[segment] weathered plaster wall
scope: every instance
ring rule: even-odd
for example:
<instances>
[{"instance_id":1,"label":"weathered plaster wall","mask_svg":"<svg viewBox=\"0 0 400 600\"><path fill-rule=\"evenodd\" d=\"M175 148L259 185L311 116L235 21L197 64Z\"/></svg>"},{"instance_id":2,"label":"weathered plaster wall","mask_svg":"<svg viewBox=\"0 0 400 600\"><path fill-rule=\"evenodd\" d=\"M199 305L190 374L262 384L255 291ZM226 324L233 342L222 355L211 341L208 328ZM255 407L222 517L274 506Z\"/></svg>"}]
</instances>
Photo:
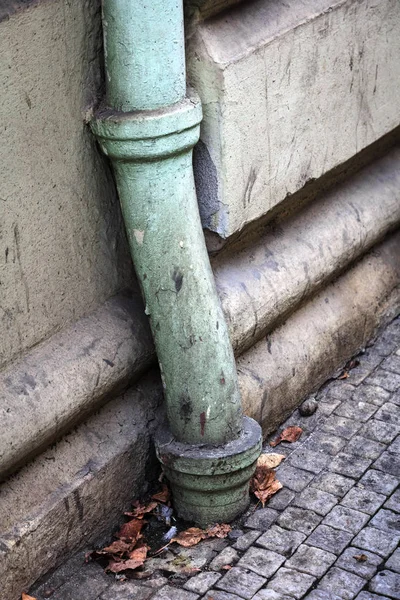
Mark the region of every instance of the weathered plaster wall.
<instances>
[{"instance_id":1,"label":"weathered plaster wall","mask_svg":"<svg viewBox=\"0 0 400 600\"><path fill-rule=\"evenodd\" d=\"M204 226L224 237L228 237L247 223L262 216L288 196L303 187L308 180L319 177L342 163L398 125L400 121L400 97L397 90L400 77L400 2L396 0L286 0L257 0L241 4L232 10L200 23L188 43L189 52L188 65L191 80L202 97L204 113L201 145L197 153L196 174L199 200ZM214 183L208 179L207 170L219 173Z\"/></svg>"},{"instance_id":2,"label":"weathered plaster wall","mask_svg":"<svg viewBox=\"0 0 400 600\"><path fill-rule=\"evenodd\" d=\"M99 152L84 120L86 110L98 96L101 85L101 68L102 53L100 21L100 2L96 0L45 0L29 4L0 22L0 127L2 144L0 152L0 368L31 346L93 309L118 290L132 283L133 274L114 186L108 165Z\"/></svg>"}]
</instances>

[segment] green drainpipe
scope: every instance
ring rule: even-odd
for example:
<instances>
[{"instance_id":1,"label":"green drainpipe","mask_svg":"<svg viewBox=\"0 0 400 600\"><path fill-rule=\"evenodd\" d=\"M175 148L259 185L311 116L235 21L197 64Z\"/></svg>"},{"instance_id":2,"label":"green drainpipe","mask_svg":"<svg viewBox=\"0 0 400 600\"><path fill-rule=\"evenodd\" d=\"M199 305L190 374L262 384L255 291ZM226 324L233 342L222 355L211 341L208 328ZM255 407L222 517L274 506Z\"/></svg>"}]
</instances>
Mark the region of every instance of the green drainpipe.
<instances>
[{"instance_id":1,"label":"green drainpipe","mask_svg":"<svg viewBox=\"0 0 400 600\"><path fill-rule=\"evenodd\" d=\"M211 522L232 520L248 505L248 483L261 448L261 430L256 421L243 417L234 358L223 313L218 299L200 221L192 171L192 150L198 139L202 111L198 97L186 88L182 0L103 0L103 19L106 77L106 98L92 122L92 128L104 152L112 161L132 256L143 294L155 342L167 405L168 427L158 435L156 442L157 455L171 484L175 507L180 517L205 525Z\"/></svg>"}]
</instances>

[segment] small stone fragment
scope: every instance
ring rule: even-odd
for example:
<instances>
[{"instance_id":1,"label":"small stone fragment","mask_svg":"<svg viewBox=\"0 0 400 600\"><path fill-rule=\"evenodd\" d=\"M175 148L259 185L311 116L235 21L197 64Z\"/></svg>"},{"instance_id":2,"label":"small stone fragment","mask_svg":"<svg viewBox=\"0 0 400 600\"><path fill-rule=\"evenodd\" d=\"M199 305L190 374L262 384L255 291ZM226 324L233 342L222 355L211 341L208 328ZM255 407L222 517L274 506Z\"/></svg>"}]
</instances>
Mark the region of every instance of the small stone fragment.
<instances>
[{"instance_id":1,"label":"small stone fragment","mask_svg":"<svg viewBox=\"0 0 400 600\"><path fill-rule=\"evenodd\" d=\"M315 413L318 407L318 403L314 397L311 397L307 399L299 406L299 411L301 415L306 417L310 416Z\"/></svg>"}]
</instances>

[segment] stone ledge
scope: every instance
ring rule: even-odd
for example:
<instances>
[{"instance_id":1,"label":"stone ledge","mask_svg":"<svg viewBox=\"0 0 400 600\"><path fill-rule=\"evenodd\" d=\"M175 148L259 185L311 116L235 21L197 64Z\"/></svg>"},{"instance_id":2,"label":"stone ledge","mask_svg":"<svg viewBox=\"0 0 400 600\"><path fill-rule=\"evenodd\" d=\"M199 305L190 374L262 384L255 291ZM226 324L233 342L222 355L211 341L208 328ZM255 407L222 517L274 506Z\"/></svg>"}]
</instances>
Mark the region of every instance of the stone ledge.
<instances>
[{"instance_id":1,"label":"stone ledge","mask_svg":"<svg viewBox=\"0 0 400 600\"><path fill-rule=\"evenodd\" d=\"M234 256L224 252L216 259L214 267L217 285L236 355L248 349L333 277L343 270L400 222L399 179L400 150L395 149L387 156L285 222L277 230L269 229L265 235ZM0 373L0 410L2 437L0 452L0 473L4 476L55 440L144 372L155 360L151 336L140 298L131 299L121 296L107 302L102 308L52 338Z\"/></svg>"}]
</instances>

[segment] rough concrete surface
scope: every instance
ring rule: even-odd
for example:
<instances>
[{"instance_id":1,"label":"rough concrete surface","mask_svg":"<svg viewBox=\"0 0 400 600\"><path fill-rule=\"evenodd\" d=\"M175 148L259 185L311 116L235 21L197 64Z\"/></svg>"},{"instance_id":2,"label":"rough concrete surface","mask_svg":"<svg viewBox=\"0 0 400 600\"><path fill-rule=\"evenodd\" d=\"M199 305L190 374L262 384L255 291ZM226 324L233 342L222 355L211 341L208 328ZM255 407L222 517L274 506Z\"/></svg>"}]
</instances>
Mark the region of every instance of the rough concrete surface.
<instances>
[{"instance_id":1,"label":"rough concrete surface","mask_svg":"<svg viewBox=\"0 0 400 600\"><path fill-rule=\"evenodd\" d=\"M249 244L240 252L222 251L212 263L218 291L230 331L235 353L240 354L251 346L299 303L347 266L400 222L400 149L396 148L383 158L361 171L341 185L335 187L298 213L276 226L272 223L254 242Z\"/></svg>"},{"instance_id":2,"label":"rough concrete surface","mask_svg":"<svg viewBox=\"0 0 400 600\"><path fill-rule=\"evenodd\" d=\"M145 489L146 483L157 474L152 459L154 455L150 445L150 438L157 423L163 412L158 409L162 396L158 375L147 376L134 388L112 401L39 457L0 486L0 600L18 599L21 591L48 570L61 562L76 549L108 535L132 500Z\"/></svg>"},{"instance_id":3,"label":"rough concrete surface","mask_svg":"<svg viewBox=\"0 0 400 600\"><path fill-rule=\"evenodd\" d=\"M286 457L276 470L278 480L283 483L283 488L269 500L264 510L254 503L227 539L202 542L190 550L172 546L147 563L147 569L158 568L149 579L121 581L105 573L97 563L83 564L84 551L78 553L60 568L37 583L29 592L39 600L118 600L324 600L384 600L400 598L400 504L398 463L400 446L399 402L400 382L400 362L395 359L400 351L400 319L396 318L381 334L376 344L358 357L360 364L350 371L347 379L333 380L317 392L318 409L311 417L303 417L297 409L279 429L292 425L302 426L303 432L299 440L292 444L284 442L275 448L266 445L263 451L283 453ZM335 448L328 445L330 426L341 419L343 414L347 414L347 430L335 429L334 439L339 442ZM387 433L378 450L371 433L378 428ZM195 575L179 573L182 564L200 569ZM396 385L388 392L388 379L385 375L399 376ZM398 407L396 424L389 423L386 414L394 414L393 406ZM352 465L362 464L357 473L348 471ZM298 482L307 481L303 489L299 489Z\"/></svg>"},{"instance_id":4,"label":"rough concrete surface","mask_svg":"<svg viewBox=\"0 0 400 600\"><path fill-rule=\"evenodd\" d=\"M106 299L125 287L132 285L133 272L114 184L106 161L96 149L95 142L85 122L85 114L101 92L101 70L102 50L100 0L53 0L27 3L26 7L0 22L0 93L1 97L0 124L2 143L0 153L0 202L2 215L0 233L0 368L40 341L101 305Z\"/></svg>"},{"instance_id":5,"label":"rough concrete surface","mask_svg":"<svg viewBox=\"0 0 400 600\"><path fill-rule=\"evenodd\" d=\"M202 98L204 114L201 137L208 153L208 169L217 169L218 181L212 189L199 170L197 176L198 197L204 226L225 238L268 211L310 180L319 177L351 157L398 125L400 107L396 84L400 77L400 4L395 0L385 0L378 3L372 0L292 0L283 3L279 0L257 0L240 4L237 8L200 24L189 40L188 69L191 81Z\"/></svg>"},{"instance_id":6,"label":"rough concrete surface","mask_svg":"<svg viewBox=\"0 0 400 600\"><path fill-rule=\"evenodd\" d=\"M345 268L399 221L398 176L399 151L395 149L385 157L286 221L277 229L271 228L260 238L248 244L242 252L233 254L224 251L215 259L214 270L218 291L229 327L232 344L237 355L263 337L270 334L277 322L294 311L336 274ZM146 318L141 301L133 302L121 296L52 338L0 373L0 411L3 435L0 453L0 471L2 475L57 438L69 427L101 403L120 386L134 380L155 358ZM360 340L353 344L348 330L344 346L343 335L336 336L337 348L334 352L329 335L324 336L325 352L331 352L332 370L359 346ZM252 401L247 397L245 407L259 419L261 384ZM294 378L290 374L290 402L297 402L300 398L296 391L301 373L297 372ZM280 387L286 363L277 369L268 360L264 367L274 372ZM329 321L334 329L336 320L343 313L339 303ZM281 330L290 338L293 320ZM366 296L373 312L374 301L367 290ZM390 270L385 267L380 276L382 282ZM356 288L349 286L346 293L347 300ZM254 379L245 384L253 394ZM358 335L362 329L355 325L353 329ZM245 370L241 377L247 381L248 375ZM377 271L367 271L370 276Z\"/></svg>"},{"instance_id":7,"label":"rough concrete surface","mask_svg":"<svg viewBox=\"0 0 400 600\"><path fill-rule=\"evenodd\" d=\"M295 408L305 396L324 382L333 372L359 349L363 348L376 332L378 326L388 318L393 318L400 310L400 233L396 233L367 255L336 281L325 288L306 304L290 316L286 322L268 335L238 359L237 363L244 410L261 424L265 433L275 429L285 415Z\"/></svg>"},{"instance_id":8,"label":"rough concrete surface","mask_svg":"<svg viewBox=\"0 0 400 600\"><path fill-rule=\"evenodd\" d=\"M144 316L141 298L120 295L108 301L98 310L57 334L0 374L0 414L2 431L0 450L0 480L10 471L45 447L98 407L103 402L143 373L154 360L154 349L147 321Z\"/></svg>"}]
</instances>

